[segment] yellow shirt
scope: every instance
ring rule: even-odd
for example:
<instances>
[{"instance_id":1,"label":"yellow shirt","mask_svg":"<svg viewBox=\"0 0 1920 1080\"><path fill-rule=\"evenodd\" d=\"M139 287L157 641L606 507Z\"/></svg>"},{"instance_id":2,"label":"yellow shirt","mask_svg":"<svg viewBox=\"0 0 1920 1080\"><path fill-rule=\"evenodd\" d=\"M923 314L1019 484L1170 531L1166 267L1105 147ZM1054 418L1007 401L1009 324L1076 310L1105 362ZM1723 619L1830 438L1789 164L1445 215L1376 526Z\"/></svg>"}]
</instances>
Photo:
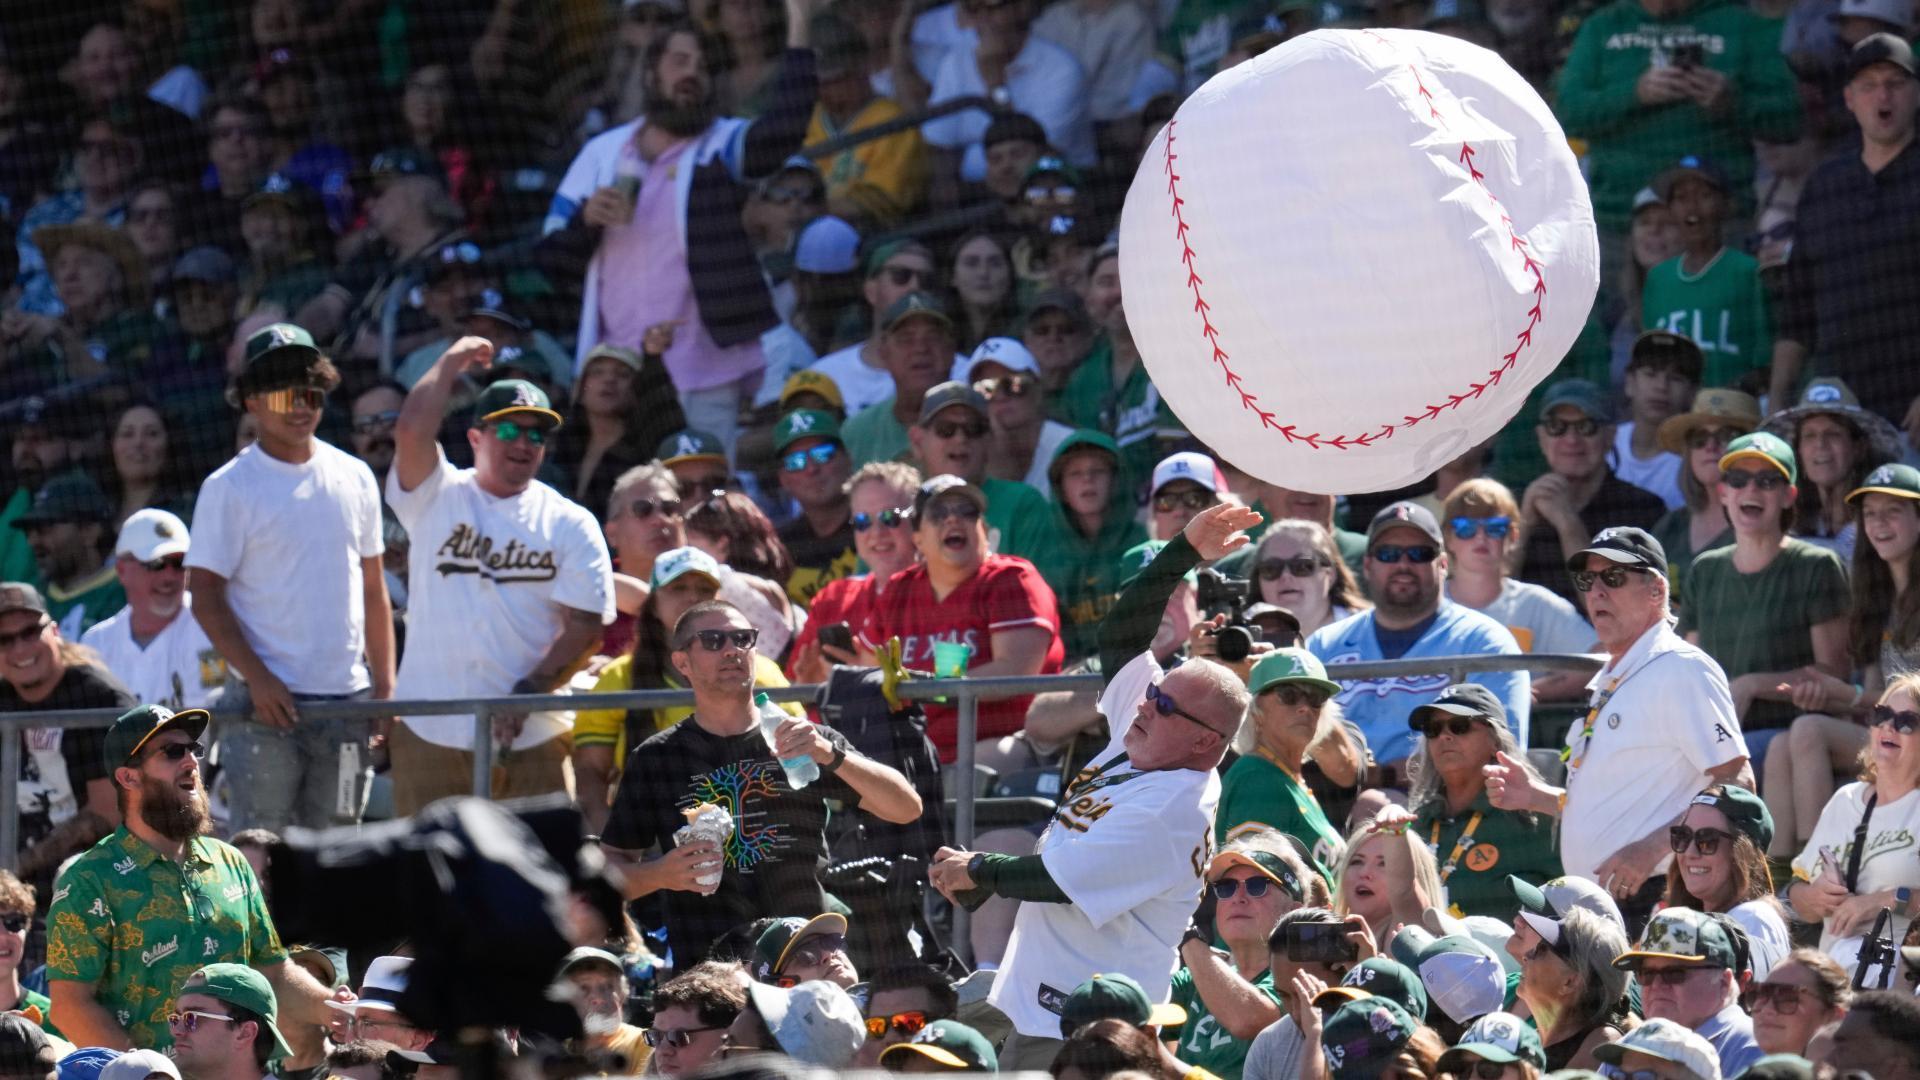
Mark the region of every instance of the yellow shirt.
<instances>
[{"instance_id":1,"label":"yellow shirt","mask_svg":"<svg viewBox=\"0 0 1920 1080\"><path fill-rule=\"evenodd\" d=\"M830 199L853 201L882 223L897 222L921 202L927 187L929 171L928 155L919 130L916 126L860 144L819 162ZM903 114L902 108L890 98L873 98L845 126L831 126L823 107L815 107L806 136L805 145L814 145L840 135L887 122Z\"/></svg>"},{"instance_id":2,"label":"yellow shirt","mask_svg":"<svg viewBox=\"0 0 1920 1080\"><path fill-rule=\"evenodd\" d=\"M630 749L625 743L625 709L596 710L580 709L575 714L574 747L599 745L614 747L616 766L624 761ZM592 693L622 692L632 689L630 656L621 656L603 668ZM765 656L755 653L755 687L762 689L783 688L790 685L777 663ZM653 710L657 731L663 731L691 715L692 707L678 706ZM805 709L797 703L785 703L780 708L797 717L804 717ZM675 689L682 688L676 679L669 675L666 688Z\"/></svg>"}]
</instances>

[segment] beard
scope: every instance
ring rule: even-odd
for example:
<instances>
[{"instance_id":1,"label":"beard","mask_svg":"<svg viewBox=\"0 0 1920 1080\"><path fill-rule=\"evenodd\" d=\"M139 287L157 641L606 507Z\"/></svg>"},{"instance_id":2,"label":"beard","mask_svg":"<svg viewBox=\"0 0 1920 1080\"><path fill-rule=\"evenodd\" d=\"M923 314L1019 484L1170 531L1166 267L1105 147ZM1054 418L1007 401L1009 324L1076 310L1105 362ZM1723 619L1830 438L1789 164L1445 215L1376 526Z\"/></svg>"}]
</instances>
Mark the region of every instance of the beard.
<instances>
[{"instance_id":1,"label":"beard","mask_svg":"<svg viewBox=\"0 0 1920 1080\"><path fill-rule=\"evenodd\" d=\"M192 792L182 792L174 782L143 776L139 812L142 821L160 835L172 841L183 842L209 831L210 817L204 788L197 784Z\"/></svg>"},{"instance_id":2,"label":"beard","mask_svg":"<svg viewBox=\"0 0 1920 1080\"><path fill-rule=\"evenodd\" d=\"M715 109L711 93L696 102L684 103L656 87L648 86L643 106L646 122L674 135L688 137L698 134L703 131L713 122Z\"/></svg>"}]
</instances>

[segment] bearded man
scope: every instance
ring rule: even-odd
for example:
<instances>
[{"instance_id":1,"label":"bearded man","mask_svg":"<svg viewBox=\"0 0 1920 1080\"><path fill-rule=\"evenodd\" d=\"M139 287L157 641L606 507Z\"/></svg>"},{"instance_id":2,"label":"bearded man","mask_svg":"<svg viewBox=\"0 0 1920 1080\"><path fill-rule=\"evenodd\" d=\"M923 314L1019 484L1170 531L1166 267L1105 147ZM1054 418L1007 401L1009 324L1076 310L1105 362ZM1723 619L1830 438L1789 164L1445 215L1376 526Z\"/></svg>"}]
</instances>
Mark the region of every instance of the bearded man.
<instances>
[{"instance_id":1,"label":"bearded man","mask_svg":"<svg viewBox=\"0 0 1920 1080\"><path fill-rule=\"evenodd\" d=\"M740 408L758 389L766 366L759 338L780 322L739 213L750 184L776 172L801 147L817 96L818 82L807 36L816 0L786 0L787 48L760 98L768 107L755 119L716 116L718 47L693 23L683 19L660 31L644 53L644 114L598 136L584 146L561 181L543 227L550 254L586 264L577 349L580 363L596 345L611 344L648 353L646 330L666 322L676 325L663 359L681 402L687 428L714 434L723 446L734 446Z\"/></svg>"},{"instance_id":2,"label":"bearded man","mask_svg":"<svg viewBox=\"0 0 1920 1080\"><path fill-rule=\"evenodd\" d=\"M282 1018L324 1025L332 992L291 961L273 926L260 885L244 856L232 846L207 836L209 812L199 766L209 713L196 709L178 712L151 703L129 711L114 722L104 739L104 761L124 823L76 860L59 879L48 918L47 970L54 1023L79 1045L167 1050L174 1040L167 1020L176 988L209 963L242 963L257 969L273 987Z\"/></svg>"}]
</instances>

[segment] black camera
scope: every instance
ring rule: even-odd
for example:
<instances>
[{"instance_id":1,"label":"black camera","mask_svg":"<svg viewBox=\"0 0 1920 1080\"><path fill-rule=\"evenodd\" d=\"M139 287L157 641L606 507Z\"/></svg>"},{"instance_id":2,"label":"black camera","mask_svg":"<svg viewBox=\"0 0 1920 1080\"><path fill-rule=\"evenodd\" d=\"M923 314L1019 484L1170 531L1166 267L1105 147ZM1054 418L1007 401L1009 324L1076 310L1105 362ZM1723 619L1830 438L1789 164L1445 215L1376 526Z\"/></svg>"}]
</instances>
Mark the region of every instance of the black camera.
<instances>
[{"instance_id":1,"label":"black camera","mask_svg":"<svg viewBox=\"0 0 1920 1080\"><path fill-rule=\"evenodd\" d=\"M1264 630L1245 619L1250 586L1247 580L1228 576L1212 568L1204 568L1197 572L1196 602L1203 616L1209 619L1224 613L1228 618L1228 622L1214 633L1218 658L1226 663L1239 663L1249 656L1255 643L1264 640Z\"/></svg>"}]
</instances>

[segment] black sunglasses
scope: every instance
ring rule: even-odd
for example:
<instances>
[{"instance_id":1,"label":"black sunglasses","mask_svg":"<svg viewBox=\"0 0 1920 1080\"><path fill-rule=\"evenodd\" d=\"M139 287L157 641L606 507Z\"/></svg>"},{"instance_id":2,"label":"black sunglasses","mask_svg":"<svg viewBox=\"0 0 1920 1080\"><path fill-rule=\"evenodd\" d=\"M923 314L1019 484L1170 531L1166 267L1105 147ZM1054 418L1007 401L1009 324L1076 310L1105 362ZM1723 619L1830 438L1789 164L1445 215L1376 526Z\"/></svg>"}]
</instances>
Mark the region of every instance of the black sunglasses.
<instances>
[{"instance_id":1,"label":"black sunglasses","mask_svg":"<svg viewBox=\"0 0 1920 1080\"><path fill-rule=\"evenodd\" d=\"M1813 992L1806 988L1786 983L1761 982L1753 985L1748 994L1749 1002L1748 1009L1750 1013L1765 1004L1781 1015L1793 1015L1798 1013L1802 997Z\"/></svg>"},{"instance_id":2,"label":"black sunglasses","mask_svg":"<svg viewBox=\"0 0 1920 1080\"><path fill-rule=\"evenodd\" d=\"M32 640L40 636L52 623L51 619L44 618L32 626L10 634L0 632L0 652L8 649L15 645Z\"/></svg>"},{"instance_id":3,"label":"black sunglasses","mask_svg":"<svg viewBox=\"0 0 1920 1080\"><path fill-rule=\"evenodd\" d=\"M1698 967L1684 967L1658 970L1641 969L1635 972L1636 977L1643 986L1663 984L1676 988L1683 985L1694 972L1706 969Z\"/></svg>"},{"instance_id":4,"label":"black sunglasses","mask_svg":"<svg viewBox=\"0 0 1920 1080\"><path fill-rule=\"evenodd\" d=\"M352 427L355 432L363 434L394 426L400 414L398 410L389 410L376 413L355 417L352 422Z\"/></svg>"},{"instance_id":5,"label":"black sunglasses","mask_svg":"<svg viewBox=\"0 0 1920 1080\"><path fill-rule=\"evenodd\" d=\"M1885 705L1876 705L1872 711L1871 726L1889 725L1899 734L1909 734L1920 727L1920 713L1910 710L1897 710Z\"/></svg>"},{"instance_id":6,"label":"black sunglasses","mask_svg":"<svg viewBox=\"0 0 1920 1080\"><path fill-rule=\"evenodd\" d=\"M971 501L963 499L949 499L931 503L924 510L922 516L927 523L938 525L950 520L957 520L968 523L978 520L982 514L980 508Z\"/></svg>"},{"instance_id":7,"label":"black sunglasses","mask_svg":"<svg viewBox=\"0 0 1920 1080\"><path fill-rule=\"evenodd\" d=\"M184 570L185 555L180 554L163 557L141 563L142 567L150 573L157 573L167 570Z\"/></svg>"},{"instance_id":8,"label":"black sunglasses","mask_svg":"<svg viewBox=\"0 0 1920 1080\"><path fill-rule=\"evenodd\" d=\"M1735 838L1733 834L1723 830L1708 828L1694 829L1684 825L1670 826L1669 833L1670 848L1674 854L1684 854L1690 845L1702 856L1714 856L1723 841L1730 842Z\"/></svg>"},{"instance_id":9,"label":"black sunglasses","mask_svg":"<svg viewBox=\"0 0 1920 1080\"><path fill-rule=\"evenodd\" d=\"M1260 578L1276 578L1286 574L1299 578L1309 578L1327 564L1317 556L1300 556L1289 558L1269 558L1260 560L1256 567Z\"/></svg>"},{"instance_id":10,"label":"black sunglasses","mask_svg":"<svg viewBox=\"0 0 1920 1080\"><path fill-rule=\"evenodd\" d=\"M1642 568L1620 567L1613 567L1602 571L1578 570L1571 572L1572 580L1577 592L1590 592L1597 580L1609 589L1618 589L1623 587L1629 579L1628 574L1651 572Z\"/></svg>"},{"instance_id":11,"label":"black sunglasses","mask_svg":"<svg viewBox=\"0 0 1920 1080\"><path fill-rule=\"evenodd\" d=\"M884 509L876 514L857 513L852 515L851 522L855 532L864 532L876 525L888 528L895 528L906 522L910 516L910 509Z\"/></svg>"},{"instance_id":12,"label":"black sunglasses","mask_svg":"<svg viewBox=\"0 0 1920 1080\"><path fill-rule=\"evenodd\" d=\"M1210 887L1215 897L1220 900L1231 900L1244 885L1246 895L1253 899L1259 899L1266 895L1273 883L1270 879L1263 877L1255 877L1243 880L1223 879L1212 883Z\"/></svg>"},{"instance_id":13,"label":"black sunglasses","mask_svg":"<svg viewBox=\"0 0 1920 1080\"><path fill-rule=\"evenodd\" d=\"M1372 548L1368 555L1379 563L1392 565L1399 562L1404 556L1408 562L1415 564L1429 564L1436 560L1440 549L1431 545L1404 545L1382 544Z\"/></svg>"},{"instance_id":14,"label":"black sunglasses","mask_svg":"<svg viewBox=\"0 0 1920 1080\"><path fill-rule=\"evenodd\" d=\"M1583 437L1591 437L1598 432L1600 425L1595 419L1588 418L1572 421L1557 418L1543 421L1541 427L1549 437L1559 438L1571 431Z\"/></svg>"},{"instance_id":15,"label":"black sunglasses","mask_svg":"<svg viewBox=\"0 0 1920 1080\"><path fill-rule=\"evenodd\" d=\"M988 423L977 421L970 423L958 421L936 421L928 427L936 437L943 439L951 438L958 434L964 434L967 438L977 439L984 438L991 432Z\"/></svg>"},{"instance_id":16,"label":"black sunglasses","mask_svg":"<svg viewBox=\"0 0 1920 1080\"><path fill-rule=\"evenodd\" d=\"M662 1045L680 1048L690 1045L694 1034L726 1030L719 1027L692 1027L679 1029L665 1029L651 1028L645 1031L643 1037L648 1046L657 1048Z\"/></svg>"},{"instance_id":17,"label":"black sunglasses","mask_svg":"<svg viewBox=\"0 0 1920 1080\"><path fill-rule=\"evenodd\" d=\"M1461 738L1472 732L1477 718L1452 715L1442 717L1432 716L1422 719L1419 729L1421 734L1429 739L1437 739L1443 734L1450 734Z\"/></svg>"},{"instance_id":18,"label":"black sunglasses","mask_svg":"<svg viewBox=\"0 0 1920 1080\"><path fill-rule=\"evenodd\" d=\"M1316 709L1324 706L1330 695L1323 691L1309 687L1290 683L1280 683L1268 689L1282 706L1291 708L1306 704Z\"/></svg>"},{"instance_id":19,"label":"black sunglasses","mask_svg":"<svg viewBox=\"0 0 1920 1080\"><path fill-rule=\"evenodd\" d=\"M630 511L636 519L644 519L658 513L668 518L680 516L683 505L682 501L676 498L667 498L658 500L642 497L634 500L630 505Z\"/></svg>"},{"instance_id":20,"label":"black sunglasses","mask_svg":"<svg viewBox=\"0 0 1920 1080\"><path fill-rule=\"evenodd\" d=\"M31 918L28 914L15 912L0 915L0 927L4 927L7 932L14 933L22 932L30 924Z\"/></svg>"},{"instance_id":21,"label":"black sunglasses","mask_svg":"<svg viewBox=\"0 0 1920 1080\"><path fill-rule=\"evenodd\" d=\"M693 636L707 652L720 652L730 644L734 647L743 650L751 650L757 642L758 630L753 628L735 628L733 629L706 629L695 631Z\"/></svg>"},{"instance_id":22,"label":"black sunglasses","mask_svg":"<svg viewBox=\"0 0 1920 1080\"><path fill-rule=\"evenodd\" d=\"M1471 1070L1459 1070L1456 1075L1462 1078L1473 1077L1477 1080L1500 1080L1505 1074L1506 1064L1481 1059L1474 1062Z\"/></svg>"},{"instance_id":23,"label":"black sunglasses","mask_svg":"<svg viewBox=\"0 0 1920 1080\"><path fill-rule=\"evenodd\" d=\"M1697 428L1687 433L1686 444L1690 450L1702 449L1710 445L1724 446L1744 433L1733 428L1721 427Z\"/></svg>"},{"instance_id":24,"label":"black sunglasses","mask_svg":"<svg viewBox=\"0 0 1920 1080\"><path fill-rule=\"evenodd\" d=\"M177 763L190 754L197 759L204 758L205 747L196 740L187 742L173 743L155 748L144 757L148 759L163 757L170 762Z\"/></svg>"},{"instance_id":25,"label":"black sunglasses","mask_svg":"<svg viewBox=\"0 0 1920 1080\"><path fill-rule=\"evenodd\" d=\"M1737 490L1745 489L1750 483L1761 491L1774 491L1788 486L1787 476L1775 470L1755 471L1729 469L1722 472L1721 480L1727 487Z\"/></svg>"},{"instance_id":26,"label":"black sunglasses","mask_svg":"<svg viewBox=\"0 0 1920 1080\"><path fill-rule=\"evenodd\" d=\"M1156 512L1169 513L1177 509L1183 509L1196 511L1205 509L1217 503L1217 497L1214 493L1200 490L1193 490L1167 495L1156 495L1153 501Z\"/></svg>"}]
</instances>

